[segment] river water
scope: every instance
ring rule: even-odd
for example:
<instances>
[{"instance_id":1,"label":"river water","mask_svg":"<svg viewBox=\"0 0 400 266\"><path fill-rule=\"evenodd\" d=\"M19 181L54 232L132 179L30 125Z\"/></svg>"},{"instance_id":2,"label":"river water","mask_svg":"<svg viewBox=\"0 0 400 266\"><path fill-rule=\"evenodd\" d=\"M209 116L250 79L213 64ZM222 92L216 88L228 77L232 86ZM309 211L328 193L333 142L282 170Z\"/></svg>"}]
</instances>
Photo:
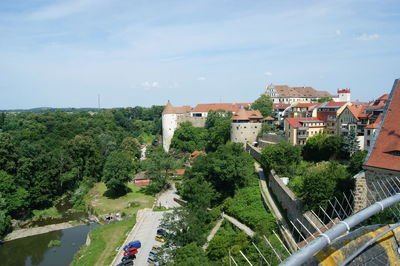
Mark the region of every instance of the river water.
<instances>
[{"instance_id":1,"label":"river water","mask_svg":"<svg viewBox=\"0 0 400 266\"><path fill-rule=\"evenodd\" d=\"M66 266L70 264L75 254L81 246L85 244L89 230L98 226L98 224L92 223L91 224L78 226L62 230L55 231L47 233L9 241L0 246L0 265L11 266L21 266L25 265L29 266L33 265L50 266ZM48 245L51 240L57 240L61 241L61 245L49 248Z\"/></svg>"}]
</instances>

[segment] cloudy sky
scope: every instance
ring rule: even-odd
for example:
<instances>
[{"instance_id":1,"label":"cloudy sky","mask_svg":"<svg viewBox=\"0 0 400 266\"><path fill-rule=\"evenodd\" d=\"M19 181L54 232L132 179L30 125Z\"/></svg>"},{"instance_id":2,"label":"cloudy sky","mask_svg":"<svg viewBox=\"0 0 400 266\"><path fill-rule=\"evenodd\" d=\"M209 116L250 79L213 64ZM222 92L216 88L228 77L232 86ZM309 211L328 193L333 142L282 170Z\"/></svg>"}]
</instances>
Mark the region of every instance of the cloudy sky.
<instances>
[{"instance_id":1,"label":"cloudy sky","mask_svg":"<svg viewBox=\"0 0 400 266\"><path fill-rule=\"evenodd\" d=\"M0 0L0 109L41 107L97 107L97 94L101 94L101 107L116 107L142 105L165 104L168 99L175 105L215 102L239 102L252 101L262 93L267 84L285 84L293 86L309 86L334 93L337 88L352 88L352 100L369 100L390 91L394 79L400 77L400 2L396 0L342 0L332 1L306 0L255 1L243 0L160 1L136 0Z\"/></svg>"}]
</instances>

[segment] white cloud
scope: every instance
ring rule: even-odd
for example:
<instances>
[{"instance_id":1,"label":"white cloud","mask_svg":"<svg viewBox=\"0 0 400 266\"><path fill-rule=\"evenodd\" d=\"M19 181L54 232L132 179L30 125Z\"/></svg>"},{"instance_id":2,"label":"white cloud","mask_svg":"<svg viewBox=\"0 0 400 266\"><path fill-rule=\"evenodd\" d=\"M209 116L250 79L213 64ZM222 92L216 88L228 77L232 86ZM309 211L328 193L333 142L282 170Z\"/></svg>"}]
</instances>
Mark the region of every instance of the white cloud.
<instances>
[{"instance_id":1,"label":"white cloud","mask_svg":"<svg viewBox=\"0 0 400 266\"><path fill-rule=\"evenodd\" d=\"M272 73L268 71L263 74L266 76L272 76Z\"/></svg>"},{"instance_id":2,"label":"white cloud","mask_svg":"<svg viewBox=\"0 0 400 266\"><path fill-rule=\"evenodd\" d=\"M160 87L160 83L157 81L145 81L141 83L141 86L146 90L155 89L153 88L158 88Z\"/></svg>"},{"instance_id":3,"label":"white cloud","mask_svg":"<svg viewBox=\"0 0 400 266\"><path fill-rule=\"evenodd\" d=\"M337 36L340 36L342 32L340 31L342 30L337 29L335 32Z\"/></svg>"},{"instance_id":4,"label":"white cloud","mask_svg":"<svg viewBox=\"0 0 400 266\"><path fill-rule=\"evenodd\" d=\"M366 41L375 40L379 38L380 37L379 35L375 33L376 34L368 34L364 33L360 35L355 37L354 39L360 41Z\"/></svg>"},{"instance_id":5,"label":"white cloud","mask_svg":"<svg viewBox=\"0 0 400 266\"><path fill-rule=\"evenodd\" d=\"M206 77L198 77L197 79L198 81L202 81L206 80Z\"/></svg>"},{"instance_id":6,"label":"white cloud","mask_svg":"<svg viewBox=\"0 0 400 266\"><path fill-rule=\"evenodd\" d=\"M49 20L62 18L74 14L78 13L83 12L89 9L92 9L94 5L104 2L104 0L99 1L97 0L72 0L60 2L43 7L32 13L27 17L33 20Z\"/></svg>"}]
</instances>

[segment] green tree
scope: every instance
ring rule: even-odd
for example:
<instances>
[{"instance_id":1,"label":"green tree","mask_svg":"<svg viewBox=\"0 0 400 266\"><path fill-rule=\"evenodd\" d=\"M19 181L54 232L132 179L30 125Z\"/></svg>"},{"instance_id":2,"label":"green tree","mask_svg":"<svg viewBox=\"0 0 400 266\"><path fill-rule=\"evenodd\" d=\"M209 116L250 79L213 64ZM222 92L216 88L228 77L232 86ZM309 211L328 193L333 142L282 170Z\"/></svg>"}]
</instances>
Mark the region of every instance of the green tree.
<instances>
[{"instance_id":1,"label":"green tree","mask_svg":"<svg viewBox=\"0 0 400 266\"><path fill-rule=\"evenodd\" d=\"M335 180L330 178L330 177L319 171L311 171L306 173L303 179L303 185L302 190L300 194L300 198L304 200L307 209L312 210L318 208L318 206L326 207L328 200L333 197L336 184Z\"/></svg>"},{"instance_id":2,"label":"green tree","mask_svg":"<svg viewBox=\"0 0 400 266\"><path fill-rule=\"evenodd\" d=\"M150 177L151 181L150 189L152 193L157 193L167 187L167 181L169 176L171 176L173 170L175 170L177 165L175 161L169 154L165 152L161 146L159 146L153 151L147 154L148 159L144 163L144 167L148 176Z\"/></svg>"},{"instance_id":3,"label":"green tree","mask_svg":"<svg viewBox=\"0 0 400 266\"><path fill-rule=\"evenodd\" d=\"M210 260L215 261L216 261L226 256L228 251L231 247L231 242L227 237L218 235L211 240L207 249L207 256Z\"/></svg>"},{"instance_id":4,"label":"green tree","mask_svg":"<svg viewBox=\"0 0 400 266\"><path fill-rule=\"evenodd\" d=\"M269 169L273 169L279 174L287 174L294 170L301 160L301 150L299 146L294 146L289 143L285 141L281 141L281 142L275 145L269 145L264 147L262 151L262 160L265 166Z\"/></svg>"},{"instance_id":5,"label":"green tree","mask_svg":"<svg viewBox=\"0 0 400 266\"><path fill-rule=\"evenodd\" d=\"M347 171L345 166L340 164L335 161L320 163L307 169L300 178L302 180L295 185L291 184L291 187L300 199L304 200L307 210L318 208L318 206L326 207L329 199L330 200L336 195L341 197L343 193L347 193L354 188L354 181Z\"/></svg>"},{"instance_id":6,"label":"green tree","mask_svg":"<svg viewBox=\"0 0 400 266\"><path fill-rule=\"evenodd\" d=\"M309 138L305 144L302 149L302 155L305 160L317 162L322 161L333 159L338 157L340 153L343 144L343 140L341 137L333 136L329 136L324 132L315 135Z\"/></svg>"},{"instance_id":7,"label":"green tree","mask_svg":"<svg viewBox=\"0 0 400 266\"><path fill-rule=\"evenodd\" d=\"M0 133L0 169L12 174L15 173L16 167L17 155L15 151L15 146L13 142L13 139L10 134L6 133Z\"/></svg>"},{"instance_id":8,"label":"green tree","mask_svg":"<svg viewBox=\"0 0 400 266\"><path fill-rule=\"evenodd\" d=\"M214 192L212 187L210 183L205 180L201 175L191 178L184 179L184 181L181 190L181 194L182 198L188 201L189 207L206 209L210 206L211 201Z\"/></svg>"},{"instance_id":9,"label":"green tree","mask_svg":"<svg viewBox=\"0 0 400 266\"><path fill-rule=\"evenodd\" d=\"M330 97L323 97L319 99L316 101L320 103L326 102L330 102L334 100Z\"/></svg>"},{"instance_id":10,"label":"green tree","mask_svg":"<svg viewBox=\"0 0 400 266\"><path fill-rule=\"evenodd\" d=\"M204 251L201 247L197 246L196 243L192 242L192 243L186 245L182 247L177 249L173 265L180 266L192 266L205 265L209 265L209 262L207 257Z\"/></svg>"},{"instance_id":11,"label":"green tree","mask_svg":"<svg viewBox=\"0 0 400 266\"><path fill-rule=\"evenodd\" d=\"M208 132L206 128L201 128L193 127L191 122L182 122L179 126L174 133L171 143L171 147L184 152L192 152L196 150L205 150L208 138Z\"/></svg>"},{"instance_id":12,"label":"green tree","mask_svg":"<svg viewBox=\"0 0 400 266\"><path fill-rule=\"evenodd\" d=\"M99 151L97 146L92 137L88 136L77 135L69 142L68 147L69 153L74 163L73 164L79 171L78 175L79 179L87 178L95 180L98 180L100 172L101 165Z\"/></svg>"},{"instance_id":13,"label":"green tree","mask_svg":"<svg viewBox=\"0 0 400 266\"><path fill-rule=\"evenodd\" d=\"M126 184L134 173L132 171L133 168L132 161L126 153L122 152L114 151L108 157L104 166L103 176L103 180L110 192L110 196L120 196L126 194L128 191Z\"/></svg>"},{"instance_id":14,"label":"green tree","mask_svg":"<svg viewBox=\"0 0 400 266\"><path fill-rule=\"evenodd\" d=\"M0 211L0 236L1 236L5 234L10 231L11 227L11 217L8 215L7 215L5 211L1 210Z\"/></svg>"},{"instance_id":15,"label":"green tree","mask_svg":"<svg viewBox=\"0 0 400 266\"><path fill-rule=\"evenodd\" d=\"M346 153L348 158L352 157L354 153L360 150L359 142L357 138L357 134L355 129L353 128L352 127L347 136L344 137L344 140L342 150Z\"/></svg>"},{"instance_id":16,"label":"green tree","mask_svg":"<svg viewBox=\"0 0 400 266\"><path fill-rule=\"evenodd\" d=\"M5 123L6 114L3 112L1 112L0 115L0 129L2 129L4 127Z\"/></svg>"},{"instance_id":17,"label":"green tree","mask_svg":"<svg viewBox=\"0 0 400 266\"><path fill-rule=\"evenodd\" d=\"M208 140L206 148L207 151L217 151L218 147L226 143L230 138L230 131L231 119L232 113L220 111L216 112L211 110L208 114L206 122L206 127L208 130Z\"/></svg>"},{"instance_id":18,"label":"green tree","mask_svg":"<svg viewBox=\"0 0 400 266\"><path fill-rule=\"evenodd\" d=\"M254 174L254 170L253 161L249 154L244 151L242 144L238 143L232 143L228 142L227 144L220 146L216 152L210 153L205 156L198 156L194 161L191 169L188 169L186 176L191 179L196 176L200 176L210 183L216 192L213 201L218 202L229 196L233 195L236 188L239 188L247 185Z\"/></svg>"},{"instance_id":19,"label":"green tree","mask_svg":"<svg viewBox=\"0 0 400 266\"><path fill-rule=\"evenodd\" d=\"M8 213L12 214L16 214L24 211L24 209L28 204L26 200L28 197L27 191L23 188L17 185L15 178L4 171L0 171L0 192L5 202L4 210Z\"/></svg>"},{"instance_id":20,"label":"green tree","mask_svg":"<svg viewBox=\"0 0 400 266\"><path fill-rule=\"evenodd\" d=\"M364 162L367 155L367 151L363 150L363 151L358 150L360 151L355 152L351 158L349 163L348 170L352 175L356 175L358 173L362 170L362 166Z\"/></svg>"},{"instance_id":21,"label":"green tree","mask_svg":"<svg viewBox=\"0 0 400 266\"><path fill-rule=\"evenodd\" d=\"M137 139L131 137L128 137L124 138L121 144L121 150L129 154L132 158L136 158L139 159L141 155L140 145Z\"/></svg>"},{"instance_id":22,"label":"green tree","mask_svg":"<svg viewBox=\"0 0 400 266\"><path fill-rule=\"evenodd\" d=\"M273 112L272 104L273 104L271 97L265 94L263 94L251 105L251 109L254 110L259 110L264 117L268 116L272 116Z\"/></svg>"},{"instance_id":23,"label":"green tree","mask_svg":"<svg viewBox=\"0 0 400 266\"><path fill-rule=\"evenodd\" d=\"M173 237L167 239L166 246L182 247L190 243L194 242L198 245L203 245L206 240L206 236L208 229L207 224L211 221L209 220L210 216L209 213L205 210L189 208L185 207L177 208L171 213L167 213L164 217L163 222L170 225L168 229Z\"/></svg>"}]
</instances>

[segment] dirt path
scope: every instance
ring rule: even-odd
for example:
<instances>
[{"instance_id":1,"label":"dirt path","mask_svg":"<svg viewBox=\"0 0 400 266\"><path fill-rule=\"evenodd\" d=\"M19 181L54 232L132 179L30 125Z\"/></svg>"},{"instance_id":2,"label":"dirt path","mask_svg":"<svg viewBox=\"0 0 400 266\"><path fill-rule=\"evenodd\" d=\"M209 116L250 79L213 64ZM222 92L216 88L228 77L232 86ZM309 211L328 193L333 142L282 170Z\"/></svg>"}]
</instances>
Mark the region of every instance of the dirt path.
<instances>
[{"instance_id":1,"label":"dirt path","mask_svg":"<svg viewBox=\"0 0 400 266\"><path fill-rule=\"evenodd\" d=\"M207 242L202 246L203 250L206 250L208 247L209 243L213 238L221 226L224 219L223 218L219 220L218 220L216 224L212 230L211 231L207 238Z\"/></svg>"},{"instance_id":2,"label":"dirt path","mask_svg":"<svg viewBox=\"0 0 400 266\"><path fill-rule=\"evenodd\" d=\"M5 238L6 241L22 238L35 235L47 233L53 231L65 229L76 226L69 223L70 222L67 222L63 223L55 224L39 227L29 228L16 230L7 235Z\"/></svg>"}]
</instances>

